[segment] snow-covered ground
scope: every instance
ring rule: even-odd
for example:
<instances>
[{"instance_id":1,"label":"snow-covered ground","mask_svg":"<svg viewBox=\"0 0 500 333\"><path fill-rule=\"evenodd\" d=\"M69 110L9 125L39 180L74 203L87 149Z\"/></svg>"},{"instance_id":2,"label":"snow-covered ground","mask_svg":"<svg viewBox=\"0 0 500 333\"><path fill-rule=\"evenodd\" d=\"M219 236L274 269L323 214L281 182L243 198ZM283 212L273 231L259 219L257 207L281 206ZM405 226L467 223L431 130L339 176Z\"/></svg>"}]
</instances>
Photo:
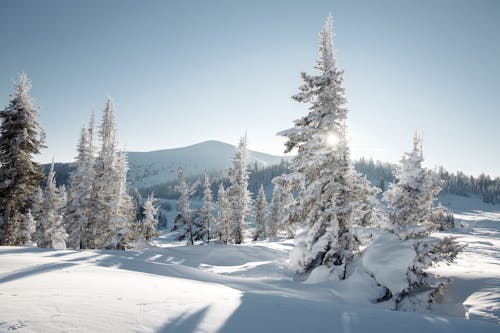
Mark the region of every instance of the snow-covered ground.
<instances>
[{"instance_id":1,"label":"snow-covered ground","mask_svg":"<svg viewBox=\"0 0 500 333\"><path fill-rule=\"evenodd\" d=\"M292 241L259 242L240 245L176 246L159 242L161 247L147 249L141 252L52 250L15 247L0 247L0 331L37 332L331 332L499 332L500 317L500 206L483 205L474 199L449 198L449 205L455 210L458 224L464 226L450 233L469 244L455 265L435 267L434 272L454 278L454 283L435 313L412 313L391 311L387 303L373 304L368 300L376 298L377 287L366 283L370 281L361 264L354 267L358 271L354 278L339 282L310 279L306 283L294 280L293 271L287 260Z\"/></svg>"}]
</instances>

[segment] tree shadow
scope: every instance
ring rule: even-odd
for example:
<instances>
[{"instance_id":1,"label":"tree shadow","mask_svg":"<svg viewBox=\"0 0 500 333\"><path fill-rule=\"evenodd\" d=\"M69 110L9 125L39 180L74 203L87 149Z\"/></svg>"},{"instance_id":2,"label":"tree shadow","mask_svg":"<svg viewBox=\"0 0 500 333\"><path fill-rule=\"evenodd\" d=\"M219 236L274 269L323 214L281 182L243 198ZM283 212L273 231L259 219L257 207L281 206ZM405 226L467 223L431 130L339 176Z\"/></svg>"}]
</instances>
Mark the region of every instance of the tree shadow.
<instances>
[{"instance_id":1,"label":"tree shadow","mask_svg":"<svg viewBox=\"0 0 500 333\"><path fill-rule=\"evenodd\" d=\"M21 254L26 253L41 252L39 253L53 251L53 249L46 248L30 247L10 247L8 248L0 247L0 255L5 254Z\"/></svg>"},{"instance_id":2,"label":"tree shadow","mask_svg":"<svg viewBox=\"0 0 500 333\"><path fill-rule=\"evenodd\" d=\"M48 264L38 265L25 268L15 271L12 273L0 276L0 284L27 277L48 272L56 270L61 269L75 265L74 263L50 263Z\"/></svg>"},{"instance_id":3,"label":"tree shadow","mask_svg":"<svg viewBox=\"0 0 500 333\"><path fill-rule=\"evenodd\" d=\"M173 320L166 323L156 332L160 333L181 333L196 332L199 325L205 316L210 306L207 306L193 313L189 314L185 312L177 317Z\"/></svg>"}]
</instances>

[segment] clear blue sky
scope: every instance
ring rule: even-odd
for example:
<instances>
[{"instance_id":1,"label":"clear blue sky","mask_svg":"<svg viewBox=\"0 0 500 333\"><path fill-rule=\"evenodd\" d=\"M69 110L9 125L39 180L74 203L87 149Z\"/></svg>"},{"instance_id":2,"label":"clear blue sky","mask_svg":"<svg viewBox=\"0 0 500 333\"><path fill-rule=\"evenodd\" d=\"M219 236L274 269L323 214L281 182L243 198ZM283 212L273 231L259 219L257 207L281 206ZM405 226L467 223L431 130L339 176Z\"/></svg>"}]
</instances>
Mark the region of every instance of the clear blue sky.
<instances>
[{"instance_id":1,"label":"clear blue sky","mask_svg":"<svg viewBox=\"0 0 500 333\"><path fill-rule=\"evenodd\" d=\"M327 15L331 12L335 21L337 63L344 69L352 150L355 157L363 156L394 162L410 147L412 130L417 129L423 132L427 166L442 165L451 170L460 170L477 175L482 171L500 177L500 1L234 1L136 1L120 0L52 1L0 0L0 107L7 105L12 81L23 70L29 75L33 84L32 94L40 107L40 122L46 130L48 146L40 160L46 163L54 154L57 161L70 161L74 157L80 127L87 121L93 106L100 114L107 94L115 99L120 145L128 150L143 151L176 147L214 139L236 144L239 136L247 130L251 149L277 154L282 153L284 140L275 136L276 132L290 127L293 120L307 113L307 106L293 102L289 97L298 91L301 71L311 72L317 56L317 37Z\"/></svg>"}]
</instances>

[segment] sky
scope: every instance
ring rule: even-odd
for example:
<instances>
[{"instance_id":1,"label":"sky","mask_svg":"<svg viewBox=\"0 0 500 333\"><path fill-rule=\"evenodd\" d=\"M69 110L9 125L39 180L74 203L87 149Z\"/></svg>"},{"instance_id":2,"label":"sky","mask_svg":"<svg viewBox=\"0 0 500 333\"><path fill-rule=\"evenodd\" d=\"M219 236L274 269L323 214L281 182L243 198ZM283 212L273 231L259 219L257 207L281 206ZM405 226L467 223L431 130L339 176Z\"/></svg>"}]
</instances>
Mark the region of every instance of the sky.
<instances>
[{"instance_id":1,"label":"sky","mask_svg":"<svg viewBox=\"0 0 500 333\"><path fill-rule=\"evenodd\" d=\"M207 140L219 140L236 145L240 136L247 132L250 149L279 155L283 153L285 140L274 134L292 126L293 121L308 113L308 105L294 102L291 98L301 84L300 72L313 73L317 55L318 34L329 12L334 18L335 44L338 67L343 69L349 112L350 141L353 158L363 156L394 163L411 148L413 131L417 130L423 134L425 164L476 175L482 172L500 177L500 1L460 1L456 0L390 1L218 1L44 0L0 0L0 109L7 105L13 82L20 72L26 72L32 81L32 94L39 108L39 120L47 135L47 147L38 158L40 162L73 160L81 127L87 122L94 108L99 119L107 96L111 96L115 102L119 145L128 151L148 151L185 146Z\"/></svg>"}]
</instances>

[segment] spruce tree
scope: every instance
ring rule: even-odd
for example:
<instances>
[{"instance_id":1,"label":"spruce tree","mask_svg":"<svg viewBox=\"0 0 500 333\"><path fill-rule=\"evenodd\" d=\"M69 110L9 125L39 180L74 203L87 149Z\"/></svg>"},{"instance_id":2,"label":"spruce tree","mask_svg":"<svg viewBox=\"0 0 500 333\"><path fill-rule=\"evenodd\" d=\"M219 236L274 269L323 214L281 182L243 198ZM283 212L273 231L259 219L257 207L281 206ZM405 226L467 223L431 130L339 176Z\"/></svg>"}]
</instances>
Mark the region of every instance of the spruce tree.
<instances>
[{"instance_id":1,"label":"spruce tree","mask_svg":"<svg viewBox=\"0 0 500 333\"><path fill-rule=\"evenodd\" d=\"M58 188L55 179L54 161L53 161L46 179L45 187L43 193L43 200L39 217L38 216L37 231L38 238L36 241L39 247L54 248L62 249L66 248L66 244L67 234L63 224L63 214L65 203L65 195L64 188Z\"/></svg>"},{"instance_id":2,"label":"spruce tree","mask_svg":"<svg viewBox=\"0 0 500 333\"><path fill-rule=\"evenodd\" d=\"M182 240L187 239L188 244L194 244L195 236L196 232L194 222L194 218L193 213L190 207L190 196L193 195L197 187L197 183L190 185L186 182L182 168L179 168L177 176L178 180L178 184L177 189L180 194L180 196L177 202L177 213L174 220L172 231L178 231L178 240Z\"/></svg>"},{"instance_id":3,"label":"spruce tree","mask_svg":"<svg viewBox=\"0 0 500 333\"><path fill-rule=\"evenodd\" d=\"M154 237L158 236L157 228L158 222L157 216L158 208L155 204L153 195L149 195L143 206L143 213L144 217L141 224L141 233L144 240L149 241Z\"/></svg>"},{"instance_id":4,"label":"spruce tree","mask_svg":"<svg viewBox=\"0 0 500 333\"><path fill-rule=\"evenodd\" d=\"M33 242L33 238L32 238L35 233L36 229L36 222L32 214L31 215L31 210L28 210L28 211L23 217L21 230L20 235L20 241L21 245L26 246L36 246L36 242Z\"/></svg>"},{"instance_id":5,"label":"spruce tree","mask_svg":"<svg viewBox=\"0 0 500 333\"><path fill-rule=\"evenodd\" d=\"M427 308L441 297L451 280L436 276L425 270L438 261L452 262L463 247L455 242L452 237L432 237L430 232L437 230L439 226L433 223L433 204L440 189L440 185L434 173L422 167L423 157L421 139L415 133L412 151L404 154L399 167L395 171L395 181L384 194L384 199L388 206L389 229L403 242L411 245L416 252L412 264L408 267L406 275L408 284L405 288L397 292L392 291L392 297L395 303L395 308L403 310L413 310L421 308Z\"/></svg>"},{"instance_id":6,"label":"spruce tree","mask_svg":"<svg viewBox=\"0 0 500 333\"><path fill-rule=\"evenodd\" d=\"M255 207L255 231L253 237L253 241L261 240L266 238L266 217L267 201L266 199L263 185L262 184L259 190L257 199Z\"/></svg>"},{"instance_id":7,"label":"spruce tree","mask_svg":"<svg viewBox=\"0 0 500 333\"><path fill-rule=\"evenodd\" d=\"M355 252L352 231L353 209L357 202L354 189L356 178L350 159L346 133L347 108L343 85L343 72L338 69L335 63L332 27L332 18L328 17L326 24L320 33L319 58L316 67L319 72L316 76L302 73L304 85L300 87L300 92L293 97L296 101L311 104L309 113L301 119L296 120L294 127L279 134L288 138L286 144L286 153L297 148L297 154L292 163L292 177L303 177L303 184L295 202L286 218L289 223L305 223L307 227L307 234L296 242L296 247L291 255L300 273L306 273L321 265L328 267L332 273L342 279L346 278L346 267L352 260Z\"/></svg>"},{"instance_id":8,"label":"spruce tree","mask_svg":"<svg viewBox=\"0 0 500 333\"><path fill-rule=\"evenodd\" d=\"M33 160L34 156L39 154L44 145L45 134L37 121L38 109L29 94L32 85L24 72L19 77L18 81L14 86L14 91L10 97L9 105L0 112L0 206L1 213L0 234L0 245L21 245L20 235L22 215L26 214L33 200L33 193L43 179L43 175L40 165Z\"/></svg>"},{"instance_id":9,"label":"spruce tree","mask_svg":"<svg viewBox=\"0 0 500 333\"><path fill-rule=\"evenodd\" d=\"M220 243L227 244L231 225L231 206L226 194L226 192L223 184L221 182L218 189L217 204L217 214L216 227L214 233L219 240Z\"/></svg>"},{"instance_id":10,"label":"spruce tree","mask_svg":"<svg viewBox=\"0 0 500 333\"><path fill-rule=\"evenodd\" d=\"M230 185L227 191L227 196L231 206L231 221L230 240L237 244L241 244L243 241L243 229L245 225L245 219L249 213L250 199L250 193L248 190L248 181L249 175L247 163L248 163L247 138L245 133L245 136L241 137L237 150L233 158L232 166L229 172L229 179Z\"/></svg>"},{"instance_id":11,"label":"spruce tree","mask_svg":"<svg viewBox=\"0 0 500 333\"><path fill-rule=\"evenodd\" d=\"M206 173L204 177L203 198L203 203L202 207L200 211L201 224L203 239L207 238L206 239L208 244L210 241L211 236L210 231L213 226L213 211L214 209L212 201L213 200L212 195L210 179Z\"/></svg>"}]
</instances>

